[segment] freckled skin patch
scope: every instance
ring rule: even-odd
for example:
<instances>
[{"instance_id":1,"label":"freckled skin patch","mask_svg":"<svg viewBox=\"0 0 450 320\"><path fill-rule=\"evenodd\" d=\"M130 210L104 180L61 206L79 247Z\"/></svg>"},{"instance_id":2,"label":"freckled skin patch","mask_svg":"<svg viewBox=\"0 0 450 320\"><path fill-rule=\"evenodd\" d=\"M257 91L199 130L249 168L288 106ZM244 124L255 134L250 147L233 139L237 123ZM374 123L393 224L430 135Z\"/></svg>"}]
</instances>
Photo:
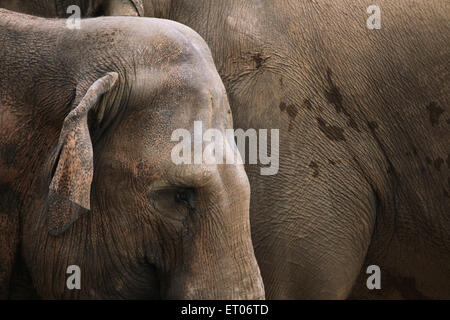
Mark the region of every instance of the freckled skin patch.
<instances>
[{"instance_id":1,"label":"freckled skin patch","mask_svg":"<svg viewBox=\"0 0 450 320\"><path fill-rule=\"evenodd\" d=\"M440 171L441 167L444 162L444 160L443 159L439 157L440 158L435 159L433 163L434 167L439 171Z\"/></svg>"},{"instance_id":2,"label":"freckled skin patch","mask_svg":"<svg viewBox=\"0 0 450 320\"><path fill-rule=\"evenodd\" d=\"M368 126L371 130L375 130L379 128L379 126L377 122L375 121L370 121L368 122Z\"/></svg>"},{"instance_id":3,"label":"freckled skin patch","mask_svg":"<svg viewBox=\"0 0 450 320\"><path fill-rule=\"evenodd\" d=\"M287 106L287 109L286 109L289 116L293 121L296 117L298 113L298 111L295 105L291 105Z\"/></svg>"},{"instance_id":4,"label":"freckled skin patch","mask_svg":"<svg viewBox=\"0 0 450 320\"><path fill-rule=\"evenodd\" d=\"M353 119L349 119L347 123L349 127L350 127L355 130L355 131L360 132L359 128L355 121Z\"/></svg>"},{"instance_id":5,"label":"freckled skin patch","mask_svg":"<svg viewBox=\"0 0 450 320\"><path fill-rule=\"evenodd\" d=\"M313 161L311 161L311 163L309 165L310 168L313 169L313 177L318 177L319 175L319 167L317 163Z\"/></svg>"},{"instance_id":6,"label":"freckled skin patch","mask_svg":"<svg viewBox=\"0 0 450 320\"><path fill-rule=\"evenodd\" d=\"M255 61L256 65L256 69L260 69L262 67L264 60L261 54L262 53L258 53L253 56L253 60Z\"/></svg>"},{"instance_id":7,"label":"freckled skin patch","mask_svg":"<svg viewBox=\"0 0 450 320\"><path fill-rule=\"evenodd\" d=\"M281 102L279 106L281 112L286 112L288 115L290 119L290 121L288 131L290 132L292 128L293 122L296 118L298 114L298 110L296 106L292 104L288 105L286 103L282 102Z\"/></svg>"},{"instance_id":8,"label":"freckled skin patch","mask_svg":"<svg viewBox=\"0 0 450 320\"><path fill-rule=\"evenodd\" d=\"M333 81L332 78L332 72L330 68L327 68L327 77L328 89L325 89L324 93L326 100L334 106L337 113L344 113L347 118L348 118L347 125L355 131L360 132L360 130L356 122L344 108L343 103L343 98L341 93L339 89Z\"/></svg>"},{"instance_id":9,"label":"freckled skin patch","mask_svg":"<svg viewBox=\"0 0 450 320\"><path fill-rule=\"evenodd\" d=\"M338 88L334 83L332 80L332 71L328 67L327 72L327 78L329 89L325 89L325 96L329 103L333 104L335 106L336 112L340 113L344 111L343 106L343 99L341 94Z\"/></svg>"},{"instance_id":10,"label":"freckled skin patch","mask_svg":"<svg viewBox=\"0 0 450 320\"><path fill-rule=\"evenodd\" d=\"M310 112L312 109L312 105L310 100L306 99L305 98L303 105L304 103L304 105Z\"/></svg>"},{"instance_id":11,"label":"freckled skin patch","mask_svg":"<svg viewBox=\"0 0 450 320\"><path fill-rule=\"evenodd\" d=\"M440 171L442 166L445 162L441 157L439 157L433 160L431 158L427 157L426 156L425 160L428 165L432 165L436 170Z\"/></svg>"},{"instance_id":12,"label":"freckled skin patch","mask_svg":"<svg viewBox=\"0 0 450 320\"><path fill-rule=\"evenodd\" d=\"M298 111L295 105L286 105L286 103L282 102L281 102L279 107L282 112L284 112L286 111L289 116L290 117L295 119L298 113Z\"/></svg>"},{"instance_id":13,"label":"freckled skin patch","mask_svg":"<svg viewBox=\"0 0 450 320\"><path fill-rule=\"evenodd\" d=\"M434 102L432 102L428 105L427 106L427 111L428 109L430 123L431 123L433 127L436 127L439 123L439 119L442 114L445 111L441 107Z\"/></svg>"},{"instance_id":14,"label":"freckled skin patch","mask_svg":"<svg viewBox=\"0 0 450 320\"><path fill-rule=\"evenodd\" d=\"M328 125L324 119L319 117L315 119L317 119L319 128L330 140L337 141L345 141L344 130L341 128L336 126Z\"/></svg>"}]
</instances>

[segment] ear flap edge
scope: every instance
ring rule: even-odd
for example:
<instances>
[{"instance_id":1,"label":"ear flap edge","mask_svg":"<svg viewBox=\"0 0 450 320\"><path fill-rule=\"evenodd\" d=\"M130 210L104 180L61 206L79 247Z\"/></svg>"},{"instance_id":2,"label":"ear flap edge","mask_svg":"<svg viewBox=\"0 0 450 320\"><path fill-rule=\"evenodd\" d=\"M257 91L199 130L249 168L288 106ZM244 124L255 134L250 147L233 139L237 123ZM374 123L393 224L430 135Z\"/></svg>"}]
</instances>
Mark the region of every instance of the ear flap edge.
<instances>
[{"instance_id":1,"label":"ear flap edge","mask_svg":"<svg viewBox=\"0 0 450 320\"><path fill-rule=\"evenodd\" d=\"M88 112L94 107L101 97L104 94L112 89L117 81L118 77L118 73L110 72L92 84L77 107L73 109L65 119L63 125L57 147L58 153L56 169L50 184L47 202L47 221L49 233L56 236L62 233L85 212L90 211L90 193L93 176L93 149L88 124Z\"/></svg>"},{"instance_id":2,"label":"ear flap edge","mask_svg":"<svg viewBox=\"0 0 450 320\"><path fill-rule=\"evenodd\" d=\"M144 8L143 1L141 0L130 0L130 1L133 5L135 7L136 11L140 17L144 17L145 16L144 12Z\"/></svg>"}]
</instances>

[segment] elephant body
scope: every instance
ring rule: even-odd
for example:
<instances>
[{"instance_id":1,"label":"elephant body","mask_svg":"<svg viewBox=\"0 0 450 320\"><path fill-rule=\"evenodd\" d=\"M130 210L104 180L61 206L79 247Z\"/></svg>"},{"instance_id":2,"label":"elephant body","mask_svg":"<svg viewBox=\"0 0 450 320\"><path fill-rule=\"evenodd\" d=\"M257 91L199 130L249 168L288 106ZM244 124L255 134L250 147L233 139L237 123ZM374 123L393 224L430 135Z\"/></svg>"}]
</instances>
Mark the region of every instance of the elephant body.
<instances>
[{"instance_id":1,"label":"elephant body","mask_svg":"<svg viewBox=\"0 0 450 320\"><path fill-rule=\"evenodd\" d=\"M267 297L279 299L313 298L450 298L450 184L449 175L450 159L448 43L450 35L448 23L449 7L447 1L378 1L381 12L381 29L367 29L368 7L373 4L367 1L247 0L143 0L144 15L175 20L196 30L210 46L215 63L227 90L236 128L280 129L280 167L277 175L261 176L259 166L246 165L251 187L251 224L256 256L263 276ZM381 290L368 290L366 268L375 264L381 269Z\"/></svg>"},{"instance_id":2,"label":"elephant body","mask_svg":"<svg viewBox=\"0 0 450 320\"><path fill-rule=\"evenodd\" d=\"M194 120L222 130L233 127L225 90L215 68L207 45L195 32L179 23L150 18L112 17L83 20L81 30L66 29L65 20L39 18L0 9L0 114L1 130L0 153L0 294L2 298L23 298L35 296L46 299L203 298L264 298L264 292L251 241L249 222L249 184L242 165L176 166L170 157L172 131L179 128L191 130ZM81 269L81 288L72 291L66 284L70 265Z\"/></svg>"},{"instance_id":3,"label":"elephant body","mask_svg":"<svg viewBox=\"0 0 450 320\"><path fill-rule=\"evenodd\" d=\"M450 9L447 1L378 1L381 12L381 29L369 30L366 25L368 7L374 3L365 1L248 0L240 1L178 0L168 1L144 0L145 15L171 19L186 24L198 32L210 46L217 67L226 87L236 128L280 129L280 168L277 175L261 176L258 166L245 166L251 185L251 224L256 256L261 270L268 298L285 299L314 298L450 298L450 199L449 60L450 30L448 20ZM381 290L368 290L366 268L375 264L381 269Z\"/></svg>"}]
</instances>

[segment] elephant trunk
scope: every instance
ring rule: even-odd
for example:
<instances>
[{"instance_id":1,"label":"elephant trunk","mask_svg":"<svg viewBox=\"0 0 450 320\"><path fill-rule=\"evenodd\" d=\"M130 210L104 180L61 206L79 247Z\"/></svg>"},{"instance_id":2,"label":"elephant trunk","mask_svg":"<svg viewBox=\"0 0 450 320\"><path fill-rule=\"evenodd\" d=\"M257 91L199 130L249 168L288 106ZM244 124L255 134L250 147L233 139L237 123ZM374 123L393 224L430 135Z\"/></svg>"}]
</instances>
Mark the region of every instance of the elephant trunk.
<instances>
[{"instance_id":1,"label":"elephant trunk","mask_svg":"<svg viewBox=\"0 0 450 320\"><path fill-rule=\"evenodd\" d=\"M198 217L192 230L197 232L183 241L183 254L181 263L171 274L169 282L163 295L167 298L172 299L265 299L263 283L254 253L251 237L249 215L249 207L250 189L247 177L242 166L225 166L218 171L218 183L207 190L200 191ZM206 203L201 202L205 198Z\"/></svg>"},{"instance_id":2,"label":"elephant trunk","mask_svg":"<svg viewBox=\"0 0 450 320\"><path fill-rule=\"evenodd\" d=\"M164 294L164 298L171 299L191 299L195 300L199 299L240 300L238 299L251 300L255 300L264 299L264 289L260 273L253 255L253 250L236 250L230 255L223 256L223 252L207 252L200 253L191 259L197 260L193 263L185 263L191 266L188 268L183 267L176 271L170 279L167 290ZM219 255L218 259L211 258Z\"/></svg>"}]
</instances>

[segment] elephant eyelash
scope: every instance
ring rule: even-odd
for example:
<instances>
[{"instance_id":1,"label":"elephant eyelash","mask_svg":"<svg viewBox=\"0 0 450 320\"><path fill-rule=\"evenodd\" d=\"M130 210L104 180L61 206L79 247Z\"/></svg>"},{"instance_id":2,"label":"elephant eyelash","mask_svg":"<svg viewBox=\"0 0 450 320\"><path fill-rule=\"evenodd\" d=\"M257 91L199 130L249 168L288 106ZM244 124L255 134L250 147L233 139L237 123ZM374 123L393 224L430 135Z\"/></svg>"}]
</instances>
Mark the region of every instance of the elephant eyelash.
<instances>
[{"instance_id":1,"label":"elephant eyelash","mask_svg":"<svg viewBox=\"0 0 450 320\"><path fill-rule=\"evenodd\" d=\"M194 210L196 205L195 206L196 198L196 193L195 189L185 188L187 189L180 189L175 192L175 201L182 204L187 206L189 209Z\"/></svg>"},{"instance_id":2,"label":"elephant eyelash","mask_svg":"<svg viewBox=\"0 0 450 320\"><path fill-rule=\"evenodd\" d=\"M169 198L173 200L174 202L184 206L190 210L190 211L195 210L196 204L196 197L197 193L195 189L191 188L177 188L174 187L170 188L162 188L154 189L150 194L150 198L155 201L159 201L163 198L167 199Z\"/></svg>"}]
</instances>

